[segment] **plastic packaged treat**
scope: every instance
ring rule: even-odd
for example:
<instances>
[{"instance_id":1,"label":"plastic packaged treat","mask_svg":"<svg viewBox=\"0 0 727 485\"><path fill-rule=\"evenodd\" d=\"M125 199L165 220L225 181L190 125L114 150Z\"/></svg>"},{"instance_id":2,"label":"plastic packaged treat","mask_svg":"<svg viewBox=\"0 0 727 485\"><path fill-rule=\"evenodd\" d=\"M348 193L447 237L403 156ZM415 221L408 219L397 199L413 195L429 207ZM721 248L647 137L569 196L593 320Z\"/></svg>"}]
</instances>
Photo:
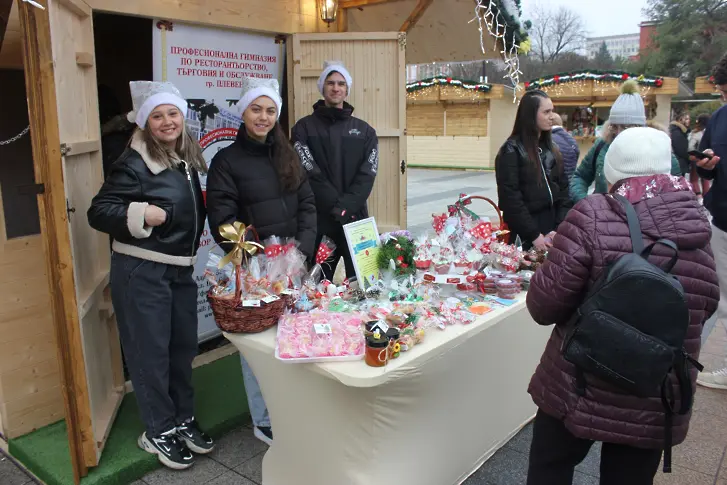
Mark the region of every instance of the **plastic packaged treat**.
<instances>
[{"instance_id":1,"label":"plastic packaged treat","mask_svg":"<svg viewBox=\"0 0 727 485\"><path fill-rule=\"evenodd\" d=\"M363 332L363 319L361 314L330 313L321 311L313 311L305 313L286 314L279 320L277 336L276 357L282 360L290 362L311 362L333 360L358 360L363 356L365 349L365 344Z\"/></svg>"},{"instance_id":2,"label":"plastic packaged treat","mask_svg":"<svg viewBox=\"0 0 727 485\"><path fill-rule=\"evenodd\" d=\"M416 268L420 270L428 270L432 263L431 244L426 233L423 233L415 242L415 254L414 256Z\"/></svg>"}]
</instances>

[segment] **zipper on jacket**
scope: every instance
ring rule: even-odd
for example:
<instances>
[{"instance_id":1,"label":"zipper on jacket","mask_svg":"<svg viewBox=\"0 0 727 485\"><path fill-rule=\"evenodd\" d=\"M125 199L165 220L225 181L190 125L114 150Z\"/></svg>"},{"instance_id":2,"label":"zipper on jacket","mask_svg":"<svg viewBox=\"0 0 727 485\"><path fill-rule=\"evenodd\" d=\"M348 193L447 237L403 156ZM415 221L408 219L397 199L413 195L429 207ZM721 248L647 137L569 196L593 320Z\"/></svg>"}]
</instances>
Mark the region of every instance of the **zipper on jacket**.
<instances>
[{"instance_id":1,"label":"zipper on jacket","mask_svg":"<svg viewBox=\"0 0 727 485\"><path fill-rule=\"evenodd\" d=\"M198 213L197 202L195 192L191 175L187 161L182 160L181 163L183 164L184 168L191 192L193 201L194 211L194 227L193 240L191 248L191 256L194 256L195 252L196 240L198 229Z\"/></svg>"},{"instance_id":2,"label":"zipper on jacket","mask_svg":"<svg viewBox=\"0 0 727 485\"><path fill-rule=\"evenodd\" d=\"M543 176L547 186L549 194L551 207L555 206L554 205L553 195L550 187L550 183L544 168L542 158L541 160L540 155L542 155L542 150L539 146L538 148L539 156L539 162Z\"/></svg>"}]
</instances>

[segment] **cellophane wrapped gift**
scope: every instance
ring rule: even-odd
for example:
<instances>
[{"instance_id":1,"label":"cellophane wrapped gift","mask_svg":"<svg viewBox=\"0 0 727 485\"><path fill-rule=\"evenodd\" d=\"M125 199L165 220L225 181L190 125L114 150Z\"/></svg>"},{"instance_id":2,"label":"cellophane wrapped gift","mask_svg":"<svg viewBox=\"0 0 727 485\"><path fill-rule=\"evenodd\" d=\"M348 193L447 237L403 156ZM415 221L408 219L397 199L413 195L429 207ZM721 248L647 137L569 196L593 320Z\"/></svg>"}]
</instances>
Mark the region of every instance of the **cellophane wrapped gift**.
<instances>
[{"instance_id":1,"label":"cellophane wrapped gift","mask_svg":"<svg viewBox=\"0 0 727 485\"><path fill-rule=\"evenodd\" d=\"M416 268L420 270L428 270L432 263L432 258L431 243L426 232L425 232L416 239L415 244L415 254L414 256Z\"/></svg>"},{"instance_id":2,"label":"cellophane wrapped gift","mask_svg":"<svg viewBox=\"0 0 727 485\"><path fill-rule=\"evenodd\" d=\"M205 277L210 284L212 291L215 296L227 298L233 298L235 293L236 286L235 285L234 267L231 262L222 268L218 268L220 263L225 254L223 250L217 246L209 250L208 260L206 264L205 273Z\"/></svg>"},{"instance_id":3,"label":"cellophane wrapped gift","mask_svg":"<svg viewBox=\"0 0 727 485\"><path fill-rule=\"evenodd\" d=\"M364 316L360 313L331 313L318 310L305 313L285 313L279 321L277 331L276 358L289 362L317 362L351 360L362 360L365 350L365 343L363 331Z\"/></svg>"},{"instance_id":4,"label":"cellophane wrapped gift","mask_svg":"<svg viewBox=\"0 0 727 485\"><path fill-rule=\"evenodd\" d=\"M324 275L322 264L330 264L329 259L330 261L337 247L335 243L328 236L323 236L323 237L316 253L315 264L308 274L305 276L304 283L306 287L315 289L319 282L323 279Z\"/></svg>"}]
</instances>

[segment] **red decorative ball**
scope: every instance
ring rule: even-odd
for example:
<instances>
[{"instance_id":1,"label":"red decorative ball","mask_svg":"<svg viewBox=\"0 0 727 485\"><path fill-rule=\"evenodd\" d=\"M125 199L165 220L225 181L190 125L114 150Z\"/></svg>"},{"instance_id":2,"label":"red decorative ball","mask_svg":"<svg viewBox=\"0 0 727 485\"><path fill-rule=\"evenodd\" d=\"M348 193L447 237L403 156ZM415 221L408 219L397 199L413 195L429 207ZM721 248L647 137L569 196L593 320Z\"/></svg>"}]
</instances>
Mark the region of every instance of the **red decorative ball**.
<instances>
[{"instance_id":1,"label":"red decorative ball","mask_svg":"<svg viewBox=\"0 0 727 485\"><path fill-rule=\"evenodd\" d=\"M525 82L524 86L525 86L526 89L529 88L530 84L530 82Z\"/></svg>"},{"instance_id":2,"label":"red decorative ball","mask_svg":"<svg viewBox=\"0 0 727 485\"><path fill-rule=\"evenodd\" d=\"M555 75L553 79L554 79L555 83L559 83L560 79L560 76Z\"/></svg>"},{"instance_id":3,"label":"red decorative ball","mask_svg":"<svg viewBox=\"0 0 727 485\"><path fill-rule=\"evenodd\" d=\"M656 79L655 84L657 87L661 87L663 84L663 80L661 79Z\"/></svg>"},{"instance_id":4,"label":"red decorative ball","mask_svg":"<svg viewBox=\"0 0 727 485\"><path fill-rule=\"evenodd\" d=\"M629 75L626 73L625 72L622 76L622 78L624 81L629 79Z\"/></svg>"},{"instance_id":5,"label":"red decorative ball","mask_svg":"<svg viewBox=\"0 0 727 485\"><path fill-rule=\"evenodd\" d=\"M446 80L448 83L451 83L453 79L451 78L453 77L447 77Z\"/></svg>"}]
</instances>

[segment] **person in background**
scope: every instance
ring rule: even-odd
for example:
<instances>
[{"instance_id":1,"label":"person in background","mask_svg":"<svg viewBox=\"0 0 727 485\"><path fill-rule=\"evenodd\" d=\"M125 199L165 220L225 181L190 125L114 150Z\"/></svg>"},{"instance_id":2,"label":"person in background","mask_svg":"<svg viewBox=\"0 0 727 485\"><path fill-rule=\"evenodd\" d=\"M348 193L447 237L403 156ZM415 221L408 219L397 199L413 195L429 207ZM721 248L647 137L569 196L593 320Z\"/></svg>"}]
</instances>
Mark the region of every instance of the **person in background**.
<instances>
[{"instance_id":1,"label":"person in background","mask_svg":"<svg viewBox=\"0 0 727 485\"><path fill-rule=\"evenodd\" d=\"M520 101L512 134L499 150L495 163L499 206L510 231L510 242L514 243L519 235L524 249L535 248L544 252L549 246L550 238L572 205L568 196L568 185L564 171L562 155L552 141L551 132L553 125L553 105L551 99L542 90L528 91Z\"/></svg>"},{"instance_id":2,"label":"person in background","mask_svg":"<svg viewBox=\"0 0 727 485\"><path fill-rule=\"evenodd\" d=\"M694 128L689 135L689 151L698 151L705 130L709 122L710 116L706 114L702 114L697 117ZM697 172L697 165L693 162L691 162L690 175L690 179L695 193L701 199L703 194L706 194L710 188L710 184L709 180L701 178Z\"/></svg>"},{"instance_id":3,"label":"person in background","mask_svg":"<svg viewBox=\"0 0 727 485\"><path fill-rule=\"evenodd\" d=\"M212 160L207 179L207 204L210 229L214 238L220 247L228 251L233 248L225 244L219 230L221 225L238 221L254 227L262 242L272 236L295 238L300 244L300 250L308 257L313 256L316 236L316 214L315 199L300 161L279 123L282 106L278 81L246 77L242 79L243 89L237 106L243 120L234 143L219 151ZM256 437L268 445L272 445L273 436L269 415L258 382L241 353L243 377Z\"/></svg>"},{"instance_id":4,"label":"person in background","mask_svg":"<svg viewBox=\"0 0 727 485\"><path fill-rule=\"evenodd\" d=\"M134 132L136 125L128 120L126 113L122 113L121 106L118 99L111 88L104 84L98 84L99 108L99 112L101 128L102 159L104 175L104 178L109 174L111 165L119 158L126 148Z\"/></svg>"},{"instance_id":5,"label":"person in background","mask_svg":"<svg viewBox=\"0 0 727 485\"><path fill-rule=\"evenodd\" d=\"M364 121L353 116L354 107L344 101L349 96L353 78L342 63L337 61L327 61L318 80L318 88L323 97L313 107L314 113L298 121L292 129L292 141L307 172L316 199L318 233L316 247L324 236L328 236L337 246L334 259L344 258L347 276L351 278L356 275L342 225L368 218L367 200L371 193L378 170L379 158L378 140L375 130ZM323 265L327 279L332 279L335 268L331 265Z\"/></svg>"},{"instance_id":6,"label":"person in background","mask_svg":"<svg viewBox=\"0 0 727 485\"><path fill-rule=\"evenodd\" d=\"M645 246L661 238L672 240L679 248L678 259L671 272L685 289L689 311L689 325L684 343L686 351L695 359L699 356L702 325L716 309L719 298L718 280L711 250L709 222L685 178L671 176L671 146L669 136L650 127L625 129L610 146L604 168L610 193L590 196L577 203L560 226L546 262L534 275L527 296L527 307L536 323L555 327L528 389L538 409L533 429L527 485L568 485L573 483L574 469L586 456L594 442L601 441L600 485L651 485L660 463L665 436L664 407L660 396L636 397L587 373L585 390L578 392L576 367L563 358L562 348L569 321L594 283L608 266L633 249L624 208L611 194L620 194L632 204L640 222ZM686 437L690 418L689 414L673 416L673 444L680 444ZM651 259L654 264L663 264L673 253L656 248ZM693 386L696 372L691 372Z\"/></svg>"},{"instance_id":7,"label":"person in background","mask_svg":"<svg viewBox=\"0 0 727 485\"><path fill-rule=\"evenodd\" d=\"M194 416L194 390L192 386L192 362L198 351L197 285L192 274L205 221L205 210L198 173L208 171L199 145L191 136L185 125L188 103L171 83L136 81L130 83L134 110L129 115L137 125L129 147L112 166L104 184L93 200L87 214L90 226L114 238L110 275L112 300L117 319L120 337L141 417L147 430L137 439L140 448L157 456L161 463L172 469L187 469L194 463L192 452L203 454L211 452L214 447L212 439L200 430Z\"/></svg>"},{"instance_id":8,"label":"person in background","mask_svg":"<svg viewBox=\"0 0 727 485\"><path fill-rule=\"evenodd\" d=\"M576 141L567 130L563 128L563 122L561 116L554 112L553 117L552 141L557 145L562 155L564 170L566 178L569 183L577 167L580 156L580 150Z\"/></svg>"},{"instance_id":9,"label":"person in background","mask_svg":"<svg viewBox=\"0 0 727 485\"><path fill-rule=\"evenodd\" d=\"M603 134L585 156L579 165L570 181L570 196L574 203L588 196L590 186L595 183L594 193L607 193L608 189L603 170L606 154L610 145L619 134L628 128L648 126L644 106L637 81L629 80L624 83L621 88L621 93L611 108L609 119L603 126ZM681 175L681 169L676 158L672 156L672 175Z\"/></svg>"},{"instance_id":10,"label":"person in background","mask_svg":"<svg viewBox=\"0 0 727 485\"><path fill-rule=\"evenodd\" d=\"M691 123L691 119L689 113L685 111L679 114L676 120L671 122L669 128L669 132L672 143L672 150L674 154L679 162L681 173L684 176L690 172L689 149L689 127Z\"/></svg>"},{"instance_id":11,"label":"person in background","mask_svg":"<svg viewBox=\"0 0 727 485\"><path fill-rule=\"evenodd\" d=\"M699 177L712 181L711 189L704 195L704 205L712 216L712 236L711 243L717 265L721 294L720 304L717 313L717 321L727 328L727 166L723 160L727 160L727 104L716 111L711 117L702 137L699 148L708 158L699 160L692 156L691 161L696 164ZM723 368L710 372L700 372L697 383L706 387L727 390L727 360ZM716 88L720 93L723 101L727 102L727 53L713 69L714 83Z\"/></svg>"}]
</instances>

